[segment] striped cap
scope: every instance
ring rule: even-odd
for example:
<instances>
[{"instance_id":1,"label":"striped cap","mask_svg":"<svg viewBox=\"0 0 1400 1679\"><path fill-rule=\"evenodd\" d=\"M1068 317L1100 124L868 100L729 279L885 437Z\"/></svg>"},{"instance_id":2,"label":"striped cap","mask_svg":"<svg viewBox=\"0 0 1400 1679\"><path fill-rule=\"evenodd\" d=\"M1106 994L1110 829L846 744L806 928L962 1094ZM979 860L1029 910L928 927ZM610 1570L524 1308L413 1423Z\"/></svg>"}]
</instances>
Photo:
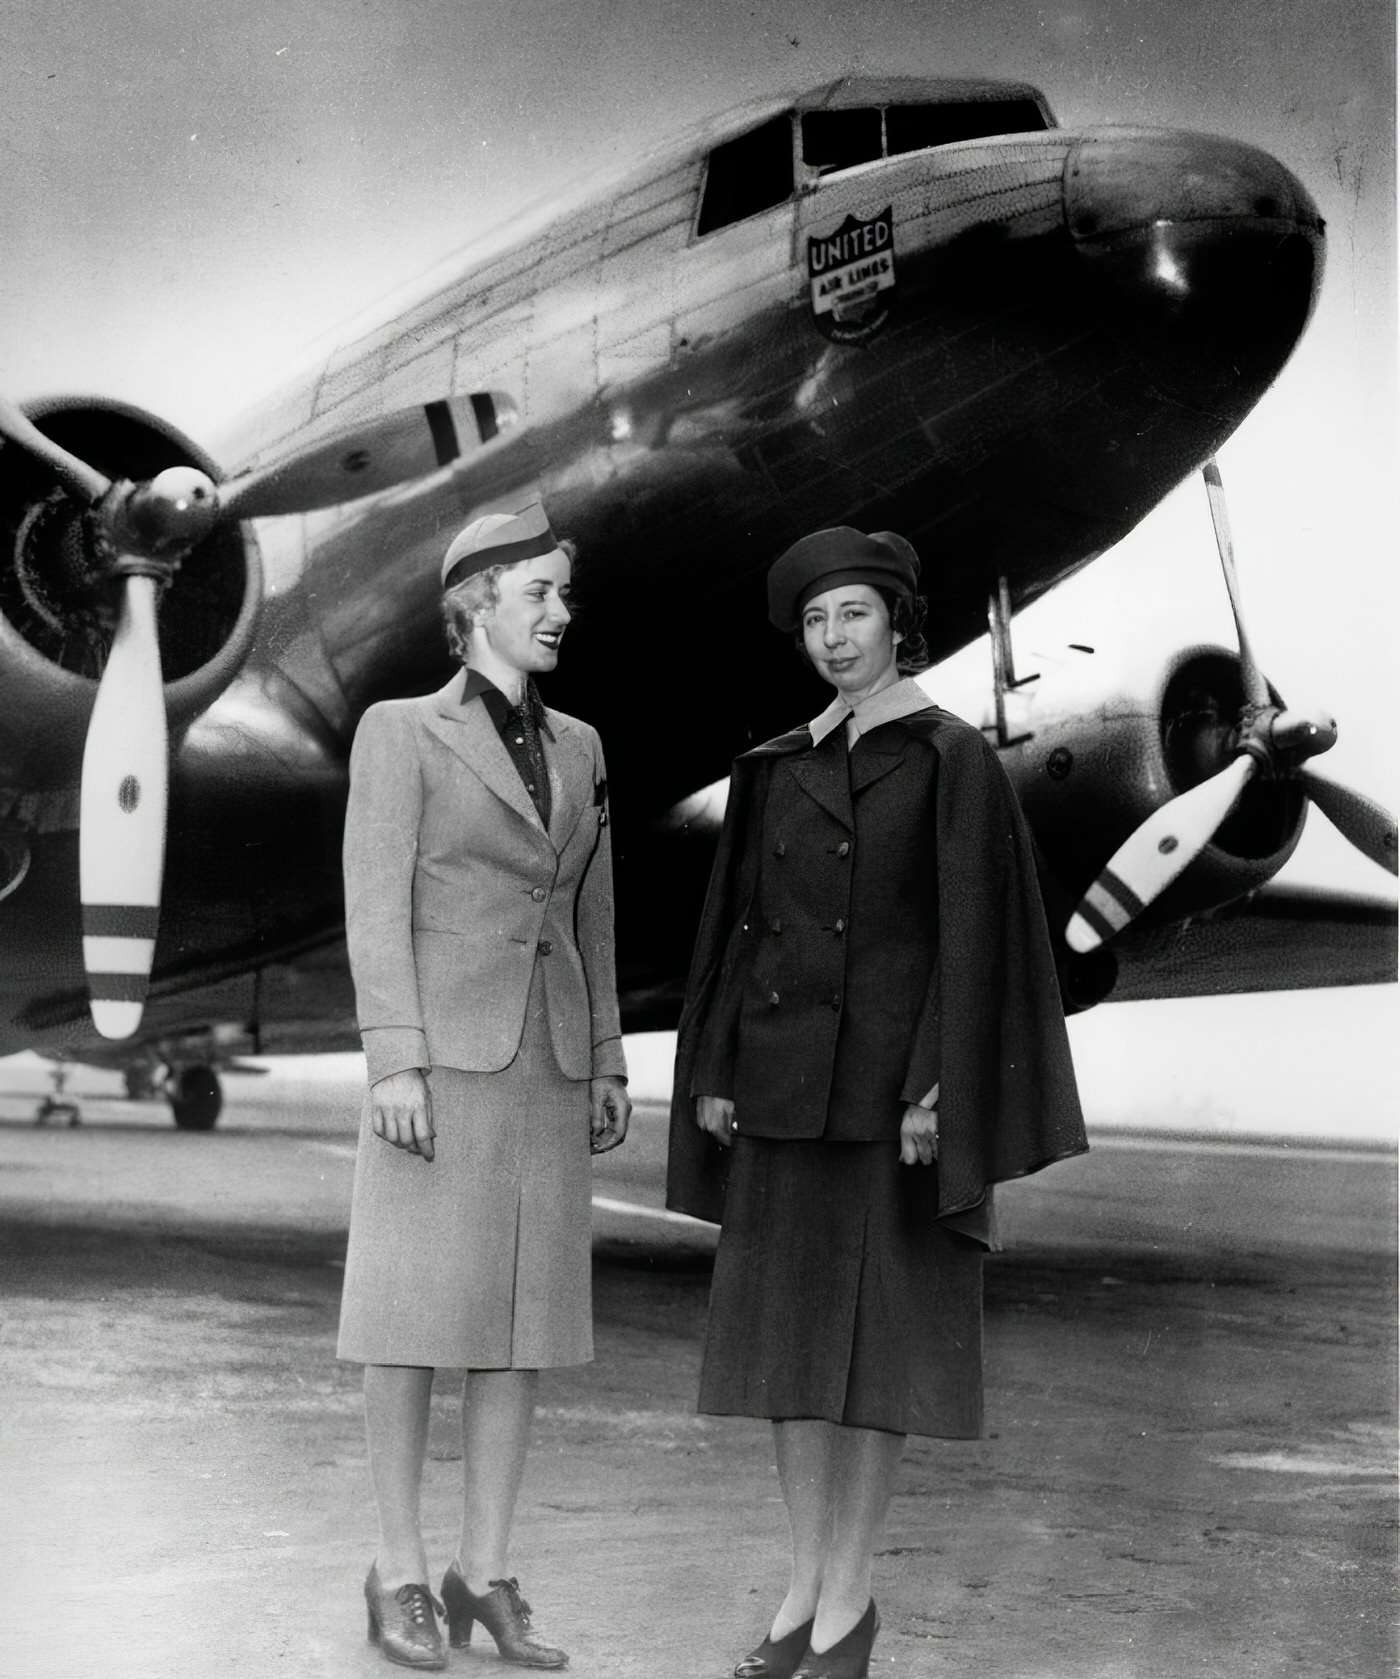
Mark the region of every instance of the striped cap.
<instances>
[{"instance_id":1,"label":"striped cap","mask_svg":"<svg viewBox=\"0 0 1400 1679\"><path fill-rule=\"evenodd\" d=\"M441 570L442 587L445 591L488 567L513 565L522 561L546 556L558 550L559 545L542 504L537 501L516 515L492 514L473 520L453 540L444 557Z\"/></svg>"}]
</instances>

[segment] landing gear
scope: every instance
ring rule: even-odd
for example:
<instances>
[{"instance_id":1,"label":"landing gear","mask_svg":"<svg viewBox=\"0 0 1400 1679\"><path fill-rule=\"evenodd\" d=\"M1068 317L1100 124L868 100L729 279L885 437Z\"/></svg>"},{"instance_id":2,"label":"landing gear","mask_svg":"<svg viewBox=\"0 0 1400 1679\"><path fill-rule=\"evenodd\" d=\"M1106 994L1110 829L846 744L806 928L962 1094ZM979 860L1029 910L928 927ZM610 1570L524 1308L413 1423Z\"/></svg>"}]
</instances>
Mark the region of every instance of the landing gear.
<instances>
[{"instance_id":1,"label":"landing gear","mask_svg":"<svg viewBox=\"0 0 1400 1679\"><path fill-rule=\"evenodd\" d=\"M47 1124L51 1119L65 1122L71 1128L80 1125L80 1110L77 1103L63 1098L63 1092L69 1076L69 1069L60 1063L50 1067L50 1076L53 1086L52 1092L44 1097L35 1113L34 1124L38 1126Z\"/></svg>"},{"instance_id":2,"label":"landing gear","mask_svg":"<svg viewBox=\"0 0 1400 1679\"><path fill-rule=\"evenodd\" d=\"M164 1094L168 1073L167 1068L144 1061L131 1064L123 1069L124 1092L129 1100L144 1101L157 1099Z\"/></svg>"},{"instance_id":3,"label":"landing gear","mask_svg":"<svg viewBox=\"0 0 1400 1679\"><path fill-rule=\"evenodd\" d=\"M214 1127L222 1109L223 1093L217 1073L209 1065L195 1064L173 1072L167 1083L166 1092L177 1128L192 1131L208 1131Z\"/></svg>"}]
</instances>

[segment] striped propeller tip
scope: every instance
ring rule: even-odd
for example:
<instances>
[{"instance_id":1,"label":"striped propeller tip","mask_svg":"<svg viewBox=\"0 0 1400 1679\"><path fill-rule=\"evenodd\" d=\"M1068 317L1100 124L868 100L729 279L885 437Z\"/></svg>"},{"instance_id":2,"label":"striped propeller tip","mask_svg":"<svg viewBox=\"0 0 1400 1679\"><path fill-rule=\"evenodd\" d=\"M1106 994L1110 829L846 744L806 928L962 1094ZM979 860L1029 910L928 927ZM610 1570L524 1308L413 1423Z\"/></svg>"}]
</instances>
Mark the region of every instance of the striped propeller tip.
<instances>
[{"instance_id":1,"label":"striped propeller tip","mask_svg":"<svg viewBox=\"0 0 1400 1679\"><path fill-rule=\"evenodd\" d=\"M99 1034L107 1039L118 1040L130 1038L140 1026L143 1010L141 1002L101 1000L93 997L90 1006L94 1025Z\"/></svg>"}]
</instances>

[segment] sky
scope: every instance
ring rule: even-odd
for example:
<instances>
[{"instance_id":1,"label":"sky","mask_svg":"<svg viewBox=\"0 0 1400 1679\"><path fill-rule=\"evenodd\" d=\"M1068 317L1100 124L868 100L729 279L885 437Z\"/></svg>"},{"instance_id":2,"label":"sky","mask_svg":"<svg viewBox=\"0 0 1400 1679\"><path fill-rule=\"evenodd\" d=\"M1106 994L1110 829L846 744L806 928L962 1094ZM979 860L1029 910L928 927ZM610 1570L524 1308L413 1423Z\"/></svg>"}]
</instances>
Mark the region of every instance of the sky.
<instances>
[{"instance_id":1,"label":"sky","mask_svg":"<svg viewBox=\"0 0 1400 1679\"><path fill-rule=\"evenodd\" d=\"M1385 0L1091 0L1061 5L1022 0L734 0L312 0L94 0L75 8L0 0L0 388L14 398L90 391L147 406L204 442L284 375L312 339L531 202L636 158L678 130L748 99L854 72L1016 77L1042 87L1063 126L1138 121L1219 133L1262 145L1296 172L1329 224L1328 268L1316 317L1292 363L1220 455L1253 637L1266 669L1290 702L1334 711L1342 731L1326 771L1397 805L1400 795L1390 721L1395 612L1396 357L1393 7ZM1202 491L1188 484L1114 552L1017 623L1018 647L1069 639L1156 645L1231 638ZM1296 865L1309 877L1383 890L1386 877L1333 840L1315 816Z\"/></svg>"}]
</instances>

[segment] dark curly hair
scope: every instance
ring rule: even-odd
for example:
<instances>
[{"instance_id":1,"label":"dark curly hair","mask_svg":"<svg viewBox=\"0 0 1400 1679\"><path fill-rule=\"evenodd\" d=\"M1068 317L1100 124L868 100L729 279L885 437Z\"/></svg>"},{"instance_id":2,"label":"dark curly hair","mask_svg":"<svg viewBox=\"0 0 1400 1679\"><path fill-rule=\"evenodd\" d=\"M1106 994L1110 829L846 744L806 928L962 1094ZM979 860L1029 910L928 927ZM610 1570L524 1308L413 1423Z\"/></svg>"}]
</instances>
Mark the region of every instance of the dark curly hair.
<instances>
[{"instance_id":1,"label":"dark curly hair","mask_svg":"<svg viewBox=\"0 0 1400 1679\"><path fill-rule=\"evenodd\" d=\"M885 604L893 632L901 637L897 647L896 668L901 676L913 675L928 668L932 662L922 631L927 611L927 600L921 596L910 596L876 585L872 585ZM806 651L804 634L800 625L793 635L794 644L801 658L810 665L812 661Z\"/></svg>"},{"instance_id":2,"label":"dark curly hair","mask_svg":"<svg viewBox=\"0 0 1400 1679\"><path fill-rule=\"evenodd\" d=\"M927 669L932 662L923 632L927 611L927 599L921 595L907 596L882 589L878 590L890 611L892 630L902 637L898 645L897 668L901 675L912 675Z\"/></svg>"}]
</instances>

